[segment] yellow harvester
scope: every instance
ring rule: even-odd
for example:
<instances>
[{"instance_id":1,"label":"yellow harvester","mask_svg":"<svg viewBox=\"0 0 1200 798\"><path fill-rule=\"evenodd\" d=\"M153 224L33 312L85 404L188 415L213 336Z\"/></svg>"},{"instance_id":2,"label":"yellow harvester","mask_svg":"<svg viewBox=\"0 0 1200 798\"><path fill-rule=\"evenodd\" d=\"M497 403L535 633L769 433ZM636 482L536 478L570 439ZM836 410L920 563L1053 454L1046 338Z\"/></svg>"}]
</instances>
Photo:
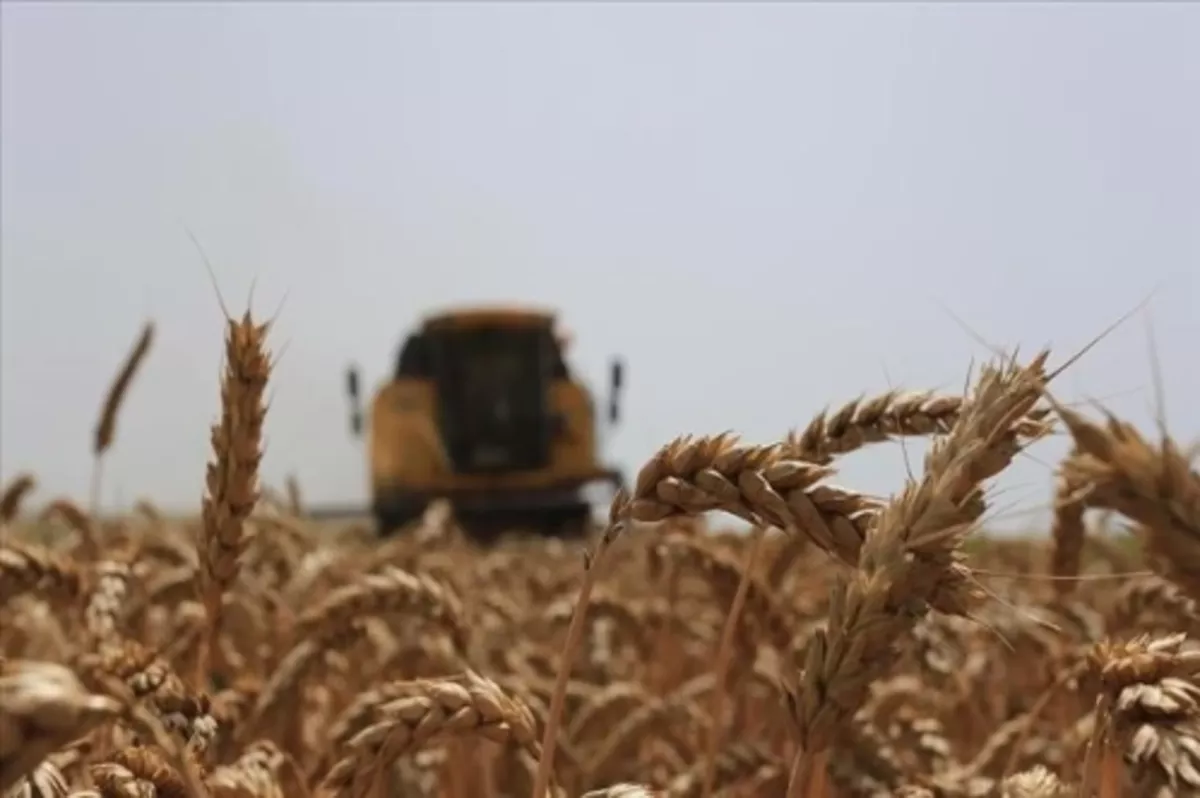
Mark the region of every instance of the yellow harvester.
<instances>
[{"instance_id":1,"label":"yellow harvester","mask_svg":"<svg viewBox=\"0 0 1200 798\"><path fill-rule=\"evenodd\" d=\"M584 528L592 513L584 488L602 481L618 488L622 474L599 463L596 415L592 395L571 371L564 356L566 342L556 335L554 313L525 308L457 308L428 316L401 344L392 378L376 391L369 409L369 463L373 512L384 535L419 517L432 499L448 499L459 521L474 537L487 539L506 529L521 528L550 535L571 535ZM610 425L618 422L622 369L619 359L612 361L607 415ZM362 434L358 373L351 369L347 383L353 405L352 429Z\"/></svg>"}]
</instances>

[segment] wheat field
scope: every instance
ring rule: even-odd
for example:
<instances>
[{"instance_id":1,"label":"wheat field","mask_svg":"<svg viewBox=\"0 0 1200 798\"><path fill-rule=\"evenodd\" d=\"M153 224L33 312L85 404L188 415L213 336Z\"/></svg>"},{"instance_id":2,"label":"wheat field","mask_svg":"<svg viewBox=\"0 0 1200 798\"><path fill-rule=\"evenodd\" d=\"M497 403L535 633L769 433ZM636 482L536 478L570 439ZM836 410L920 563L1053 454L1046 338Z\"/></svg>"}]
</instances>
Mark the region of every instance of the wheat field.
<instances>
[{"instance_id":1,"label":"wheat field","mask_svg":"<svg viewBox=\"0 0 1200 798\"><path fill-rule=\"evenodd\" d=\"M729 434L687 436L665 443L586 541L574 544L513 536L486 550L469 543L445 505L434 504L416 526L381 542L365 524L321 525L306 519L298 486L274 494L258 484L269 372L268 327L247 315L227 321L225 366L198 518L171 521L144 502L129 517L109 518L62 498L34 507L35 477L13 477L0 500L0 794L20 798L282 797L577 798L848 798L862 796L1157 798L1200 795L1200 624L1200 479L1184 447L1110 417L1089 418L1054 401L1050 354L1000 358L978 370L964 394L898 393L851 401L770 445L749 444ZM1040 536L1010 541L985 537L990 484L1022 451L1052 433L1069 436L1074 448L1058 466L1054 524ZM839 456L913 435L934 439L922 465L894 496L869 496L835 483ZM148 324L102 405L92 446L98 495L104 455L114 444L120 404L154 339ZM751 523L750 534L721 531L728 515Z\"/></svg>"}]
</instances>

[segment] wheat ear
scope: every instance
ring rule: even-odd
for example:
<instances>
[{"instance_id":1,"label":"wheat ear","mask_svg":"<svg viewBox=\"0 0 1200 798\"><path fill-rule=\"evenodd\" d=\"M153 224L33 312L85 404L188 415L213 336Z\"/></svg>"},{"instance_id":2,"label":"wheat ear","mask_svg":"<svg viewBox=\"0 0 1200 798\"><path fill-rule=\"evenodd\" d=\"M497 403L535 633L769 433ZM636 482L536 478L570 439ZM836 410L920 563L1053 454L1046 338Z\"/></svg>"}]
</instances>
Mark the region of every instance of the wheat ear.
<instances>
[{"instance_id":1,"label":"wheat ear","mask_svg":"<svg viewBox=\"0 0 1200 798\"><path fill-rule=\"evenodd\" d=\"M1200 475L1194 470L1179 444L1166 434L1157 444L1152 444L1131 425L1108 414L1104 424L1095 423L1066 408L1058 407L1057 411L1074 439L1077 453L1062 463L1064 477L1075 484L1086 487L1087 506L1116 511L1139 523L1147 550L1157 559L1156 565L1193 598L1200 600Z\"/></svg>"},{"instance_id":2,"label":"wheat ear","mask_svg":"<svg viewBox=\"0 0 1200 798\"><path fill-rule=\"evenodd\" d=\"M36 481L32 474L22 473L13 478L4 488L0 496L0 527L16 519L25 498L36 488Z\"/></svg>"},{"instance_id":3,"label":"wheat ear","mask_svg":"<svg viewBox=\"0 0 1200 798\"><path fill-rule=\"evenodd\" d=\"M94 517L99 512L103 457L115 439L117 416L136 373L146 358L154 338L155 327L153 321L146 321L134 345L107 391L93 435L93 467L90 502L91 512ZM95 541L85 541L86 545L93 546Z\"/></svg>"},{"instance_id":4,"label":"wheat ear","mask_svg":"<svg viewBox=\"0 0 1200 798\"><path fill-rule=\"evenodd\" d=\"M871 681L892 666L897 647L920 619L932 609L965 616L980 597L962 561L959 545L984 512L981 483L1007 467L1017 451L1012 428L1040 397L1045 378L1043 368L1048 353L1043 353L1026 368L1010 365L985 369L971 398L950 434L935 445L926 458L924 477L911 484L879 513L868 533L852 580L837 585L832 594L827 630L818 631L805 650L804 689L800 694L786 693L800 742L788 790L790 798L823 794L826 758L839 728L861 708Z\"/></svg>"},{"instance_id":5,"label":"wheat ear","mask_svg":"<svg viewBox=\"0 0 1200 798\"><path fill-rule=\"evenodd\" d=\"M265 344L269 324L254 324L248 310L239 322L228 318L225 340L225 363L221 389L221 418L210 430L214 460L207 465L206 492L202 502L202 526L198 543L201 567L198 572L199 593L207 614L206 632L197 662L196 685L201 688L206 682L212 653L219 631L223 595L236 579L240 557L245 545L244 524L259 499L259 465L262 454L262 431L266 410L264 395L270 372L270 363Z\"/></svg>"}]
</instances>

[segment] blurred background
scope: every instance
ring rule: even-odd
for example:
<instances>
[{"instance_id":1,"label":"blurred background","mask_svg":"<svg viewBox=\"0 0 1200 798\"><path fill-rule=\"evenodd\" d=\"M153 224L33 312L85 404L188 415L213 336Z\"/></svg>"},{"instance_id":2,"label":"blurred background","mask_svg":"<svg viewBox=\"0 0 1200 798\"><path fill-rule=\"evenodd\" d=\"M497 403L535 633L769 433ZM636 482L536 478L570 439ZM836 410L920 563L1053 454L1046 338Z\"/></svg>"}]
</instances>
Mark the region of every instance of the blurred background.
<instances>
[{"instance_id":1,"label":"blurred background","mask_svg":"<svg viewBox=\"0 0 1200 798\"><path fill-rule=\"evenodd\" d=\"M156 343L128 398L105 470L104 506L111 510L143 497L182 513L197 508L218 396L223 321L208 273L186 229L204 245L226 304L276 318L264 480L276 486L294 472L310 502L365 501L366 452L349 434L343 372L357 362L368 390L390 375L401 340L426 312L459 303L503 301L553 306L572 335L571 363L600 393L612 354L627 363L622 425L603 445L628 474L674 435L735 430L756 443L777 439L826 406L892 387L956 390L987 351L955 318L997 346L1053 347L1057 364L1154 292L1146 311L1124 324L1060 378L1059 394L1070 401L1096 399L1137 423L1151 425L1155 400L1147 326L1152 323L1170 429L1187 441L1200 433L1200 6L1189 4L825 4L3 3L0 172L0 479L31 469L45 493L87 498L90 436L103 393L146 317L158 323ZM998 484L997 528L1044 525L1060 440L1034 449ZM838 482L887 494L905 479L905 450L893 445L848 458Z\"/></svg>"}]
</instances>

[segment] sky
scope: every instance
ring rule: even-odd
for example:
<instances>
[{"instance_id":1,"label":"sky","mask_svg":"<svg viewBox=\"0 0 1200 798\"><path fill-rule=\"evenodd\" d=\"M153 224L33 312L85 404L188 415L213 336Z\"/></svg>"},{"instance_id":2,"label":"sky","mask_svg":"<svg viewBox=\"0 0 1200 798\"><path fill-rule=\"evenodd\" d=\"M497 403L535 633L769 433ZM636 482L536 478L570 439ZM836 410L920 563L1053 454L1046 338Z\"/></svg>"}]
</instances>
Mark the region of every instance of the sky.
<instances>
[{"instance_id":1,"label":"sky","mask_svg":"<svg viewBox=\"0 0 1200 798\"><path fill-rule=\"evenodd\" d=\"M146 319L157 323L156 342L127 399L105 467L104 506L118 509L146 497L167 510L192 511L201 497L209 427L218 414L223 316L190 229L206 252L227 305L275 319L269 343L280 357L271 381L263 481L278 488L293 473L310 503L367 500L366 448L349 435L343 372L352 361L372 389L389 375L400 340L427 311L468 301L549 304L574 336L570 362L603 395L610 356L626 359L623 424L604 433L604 456L632 474L657 448L679 434L736 431L752 442L776 441L826 407L892 388L960 391L971 365L991 356L985 342L1030 354L1050 345L1057 365L1149 296L1149 305L1059 377L1058 396L1075 403L1093 399L1151 432L1160 395L1176 437L1200 438L1200 6L1193 4L435 3L18 3L0 6L0 480L29 469L39 478L39 499L87 496L92 432L103 393ZM1049 509L1053 466L1067 442L1041 442L994 484L996 528L1040 528ZM897 490L924 446L878 445L844 460L834 482L881 495ZM1156 388L1150 339L1163 374Z\"/></svg>"}]
</instances>

